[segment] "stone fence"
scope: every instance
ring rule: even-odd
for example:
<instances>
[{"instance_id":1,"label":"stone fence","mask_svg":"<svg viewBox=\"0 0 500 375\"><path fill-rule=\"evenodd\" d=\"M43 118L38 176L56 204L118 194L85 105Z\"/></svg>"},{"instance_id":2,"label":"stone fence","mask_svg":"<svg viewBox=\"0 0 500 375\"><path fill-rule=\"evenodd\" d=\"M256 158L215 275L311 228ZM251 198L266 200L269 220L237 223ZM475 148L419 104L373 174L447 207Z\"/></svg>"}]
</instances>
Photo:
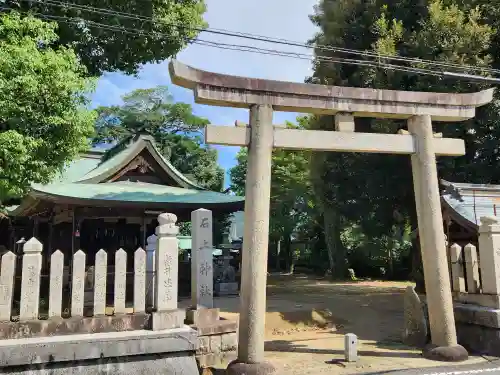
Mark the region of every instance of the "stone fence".
<instances>
[{"instance_id":1,"label":"stone fence","mask_svg":"<svg viewBox=\"0 0 500 375\"><path fill-rule=\"evenodd\" d=\"M0 367L29 365L35 363L57 362L58 352L53 349L67 341L67 348L73 345L76 351L83 346L73 344L85 338L81 345L90 340L89 348L99 347L99 339L109 343L114 340L125 346L133 344L123 335L130 331L134 338L154 342L169 342L185 334L192 346L179 345L185 351L190 349L204 365L222 352L236 350L236 323L220 320L218 310L213 307L212 212L203 209L192 212L193 231L191 305L187 310L178 308L178 229L175 215L166 213L159 215L156 235L149 238L147 250L140 248L131 255L121 249L113 253L102 250L96 252L94 266L86 268L87 256L81 249L72 255L70 273L64 270L64 254L57 249L51 256L47 286L42 287L42 255L43 245L34 237L24 244L22 258L19 263L16 255L10 251L1 257L0 285L0 359ZM57 345L29 353L22 349L28 340L44 343L56 339ZM80 352L81 360L102 360L103 353L88 357ZM80 355L63 350L65 358L76 358ZM145 349L144 355L158 354L163 349L156 349L152 352ZM133 274L127 273L127 262L133 262ZM109 257L114 257L114 267L107 266ZM176 352L176 345L170 344L168 352ZM17 278L22 282L16 286ZM138 355L136 348L131 351ZM150 348L147 344L140 348Z\"/></svg>"},{"instance_id":2,"label":"stone fence","mask_svg":"<svg viewBox=\"0 0 500 375\"><path fill-rule=\"evenodd\" d=\"M474 352L490 355L500 355L500 225L497 217L482 217L479 232L478 248L470 243L462 248L459 244L452 244L449 248L449 259L451 274L451 279L454 301L454 308L459 342Z\"/></svg>"}]
</instances>

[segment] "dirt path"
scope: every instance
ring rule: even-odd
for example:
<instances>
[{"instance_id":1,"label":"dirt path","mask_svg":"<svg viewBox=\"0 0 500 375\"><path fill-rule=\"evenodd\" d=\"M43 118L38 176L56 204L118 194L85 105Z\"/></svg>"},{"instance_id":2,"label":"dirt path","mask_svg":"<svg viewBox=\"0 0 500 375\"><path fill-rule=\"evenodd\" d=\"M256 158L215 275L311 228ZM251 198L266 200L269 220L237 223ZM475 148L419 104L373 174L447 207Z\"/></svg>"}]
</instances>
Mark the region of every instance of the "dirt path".
<instances>
[{"instance_id":1,"label":"dirt path","mask_svg":"<svg viewBox=\"0 0 500 375\"><path fill-rule=\"evenodd\" d=\"M403 295L405 287L410 283L372 282L347 283L331 283L327 281L289 276L284 276L277 279L271 279L268 288L268 300L266 322L267 334L272 336L287 333L293 327L306 329L333 328L337 334L354 333L361 339L378 341L389 340L400 341L403 323ZM216 303L226 318L237 319L237 313L239 309L239 297L217 299Z\"/></svg>"},{"instance_id":2,"label":"dirt path","mask_svg":"<svg viewBox=\"0 0 500 375\"><path fill-rule=\"evenodd\" d=\"M434 366L442 364L423 359L419 350L405 346L400 342L403 328L403 290L412 283L371 281L347 283L334 283L324 280L298 276L281 276L269 277L266 322L266 358L280 368L280 373L295 375L329 373L341 374L362 373ZM354 333L358 336L360 361L355 365L347 365L342 362L344 345L343 341L345 333ZM228 319L238 319L239 297L216 298L215 305L221 309L221 315ZM473 358L466 363L477 363L484 362L483 358Z\"/></svg>"}]
</instances>

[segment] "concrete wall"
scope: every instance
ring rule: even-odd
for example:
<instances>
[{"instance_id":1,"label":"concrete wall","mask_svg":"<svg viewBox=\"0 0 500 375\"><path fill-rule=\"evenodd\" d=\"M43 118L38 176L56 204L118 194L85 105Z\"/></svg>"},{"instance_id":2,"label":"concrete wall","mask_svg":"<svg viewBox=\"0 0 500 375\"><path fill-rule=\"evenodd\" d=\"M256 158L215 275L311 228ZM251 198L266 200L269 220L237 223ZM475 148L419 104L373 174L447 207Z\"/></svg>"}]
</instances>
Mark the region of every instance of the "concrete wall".
<instances>
[{"instance_id":1,"label":"concrete wall","mask_svg":"<svg viewBox=\"0 0 500 375\"><path fill-rule=\"evenodd\" d=\"M460 304L456 303L454 307L458 339L459 343L472 352L478 354L493 356L500 356L500 309L491 307L486 307L469 304Z\"/></svg>"},{"instance_id":2,"label":"concrete wall","mask_svg":"<svg viewBox=\"0 0 500 375\"><path fill-rule=\"evenodd\" d=\"M197 346L197 332L188 326L182 328L159 331L140 330L125 332L101 333L45 337L37 337L22 339L0 340L0 373L25 375L42 374L60 375L77 374L93 375L102 374L135 374L148 375L167 374L198 375L198 370L195 358L195 354Z\"/></svg>"},{"instance_id":3,"label":"concrete wall","mask_svg":"<svg viewBox=\"0 0 500 375\"><path fill-rule=\"evenodd\" d=\"M222 364L226 364L236 358L236 352L238 343L237 328L237 323L235 322L224 320L220 320L216 324L192 326L197 331L198 337L198 348L196 354L196 358L201 368L215 366Z\"/></svg>"}]
</instances>

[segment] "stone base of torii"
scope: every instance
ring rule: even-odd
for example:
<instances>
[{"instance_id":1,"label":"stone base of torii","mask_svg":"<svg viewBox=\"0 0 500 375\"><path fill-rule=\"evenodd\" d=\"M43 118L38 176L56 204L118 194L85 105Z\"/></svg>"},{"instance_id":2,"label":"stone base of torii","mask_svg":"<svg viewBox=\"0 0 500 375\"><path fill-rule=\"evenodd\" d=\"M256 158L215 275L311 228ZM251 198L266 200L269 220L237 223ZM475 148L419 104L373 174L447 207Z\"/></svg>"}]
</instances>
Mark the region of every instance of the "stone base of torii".
<instances>
[{"instance_id":1,"label":"stone base of torii","mask_svg":"<svg viewBox=\"0 0 500 375\"><path fill-rule=\"evenodd\" d=\"M196 103L250 109L249 126L224 127L208 125L205 130L206 143L249 147L246 186L245 224L242 257L241 303L239 329L238 359L229 365L227 374L270 374L276 369L264 359L267 263L272 149L277 148L328 151L383 153L411 155L413 178L430 322L432 345L424 350L424 355L435 360L460 361L468 358L468 352L457 341L448 266L442 222L435 155L458 156L466 154L463 140L443 138L433 132L432 121L461 121L475 117L475 108L489 103L493 96L493 89L469 94L458 94L380 90L295 83L238 77L198 70L172 60L169 67L172 82L194 91ZM273 111L301 112L335 116L335 131L325 131L286 129L272 125ZM354 117L407 119L409 134L355 133Z\"/></svg>"}]
</instances>

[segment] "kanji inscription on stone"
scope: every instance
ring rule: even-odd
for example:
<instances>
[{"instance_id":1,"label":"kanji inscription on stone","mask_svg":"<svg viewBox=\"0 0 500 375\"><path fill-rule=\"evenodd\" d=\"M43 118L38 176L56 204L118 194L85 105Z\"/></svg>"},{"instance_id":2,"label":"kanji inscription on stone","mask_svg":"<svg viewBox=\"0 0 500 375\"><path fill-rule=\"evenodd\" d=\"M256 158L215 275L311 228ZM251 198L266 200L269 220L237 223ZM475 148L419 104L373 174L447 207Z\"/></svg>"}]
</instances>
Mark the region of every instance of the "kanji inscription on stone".
<instances>
[{"instance_id":1,"label":"kanji inscription on stone","mask_svg":"<svg viewBox=\"0 0 500 375\"><path fill-rule=\"evenodd\" d=\"M204 209L200 209L192 212L191 221L192 219L192 241L191 268L191 286L192 306L195 307L213 308L213 298L212 294L213 286L213 255L212 212Z\"/></svg>"}]
</instances>

